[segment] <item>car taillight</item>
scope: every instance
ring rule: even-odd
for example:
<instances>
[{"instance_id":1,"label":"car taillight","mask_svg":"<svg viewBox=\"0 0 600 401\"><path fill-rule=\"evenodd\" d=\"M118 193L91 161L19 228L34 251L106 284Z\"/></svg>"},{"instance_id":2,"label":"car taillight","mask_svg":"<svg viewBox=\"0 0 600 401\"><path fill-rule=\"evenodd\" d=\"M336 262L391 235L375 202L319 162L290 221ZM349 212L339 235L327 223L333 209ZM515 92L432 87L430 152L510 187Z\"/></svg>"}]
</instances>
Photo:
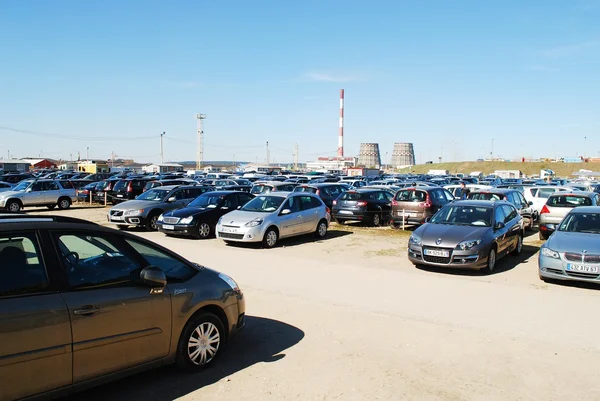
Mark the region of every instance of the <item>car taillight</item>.
<instances>
[{"instance_id":1,"label":"car taillight","mask_svg":"<svg viewBox=\"0 0 600 401\"><path fill-rule=\"evenodd\" d=\"M540 212L540 214L550 213L550 210L546 207L548 206L544 205Z\"/></svg>"},{"instance_id":2,"label":"car taillight","mask_svg":"<svg viewBox=\"0 0 600 401\"><path fill-rule=\"evenodd\" d=\"M331 214L331 210L327 207L326 208L326 212L327 214Z\"/></svg>"},{"instance_id":3,"label":"car taillight","mask_svg":"<svg viewBox=\"0 0 600 401\"><path fill-rule=\"evenodd\" d=\"M391 205L394 206L398 206L398 202L394 199L392 199Z\"/></svg>"},{"instance_id":4,"label":"car taillight","mask_svg":"<svg viewBox=\"0 0 600 401\"><path fill-rule=\"evenodd\" d=\"M132 186L131 182L130 182L127 187L127 192L132 192Z\"/></svg>"},{"instance_id":5,"label":"car taillight","mask_svg":"<svg viewBox=\"0 0 600 401\"><path fill-rule=\"evenodd\" d=\"M316 190L315 194L318 196L320 194L320 190Z\"/></svg>"},{"instance_id":6,"label":"car taillight","mask_svg":"<svg viewBox=\"0 0 600 401\"><path fill-rule=\"evenodd\" d=\"M362 207L367 206L367 202L365 201L359 201L358 203L357 201L357 206Z\"/></svg>"},{"instance_id":7,"label":"car taillight","mask_svg":"<svg viewBox=\"0 0 600 401\"><path fill-rule=\"evenodd\" d=\"M427 192L427 197L425 202L419 204L418 206L421 207L429 208L433 205L431 203L429 194Z\"/></svg>"}]
</instances>

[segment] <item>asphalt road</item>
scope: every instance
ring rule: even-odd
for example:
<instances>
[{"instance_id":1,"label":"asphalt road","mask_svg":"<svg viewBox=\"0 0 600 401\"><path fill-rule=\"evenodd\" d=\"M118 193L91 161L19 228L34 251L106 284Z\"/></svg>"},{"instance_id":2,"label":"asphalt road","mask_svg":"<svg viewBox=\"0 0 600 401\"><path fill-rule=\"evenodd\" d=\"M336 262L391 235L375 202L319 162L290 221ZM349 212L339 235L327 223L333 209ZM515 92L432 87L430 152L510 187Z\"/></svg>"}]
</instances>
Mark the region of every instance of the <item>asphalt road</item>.
<instances>
[{"instance_id":1,"label":"asphalt road","mask_svg":"<svg viewBox=\"0 0 600 401\"><path fill-rule=\"evenodd\" d=\"M324 241L308 239L287 241L273 250L227 246L215 239L205 241L169 238L159 233L138 233L173 249L192 260L224 272L236 279L246 294L248 320L246 328L212 366L201 372L190 375L168 367L145 373L72 396L68 400L234 400L600 400L600 385L596 376L600 361L600 323L598 309L600 293L595 286L545 284L537 278L537 247L527 245L521 257L508 257L499 262L497 272L489 276L466 272L415 269L405 258L406 238L335 231Z\"/></svg>"}]
</instances>

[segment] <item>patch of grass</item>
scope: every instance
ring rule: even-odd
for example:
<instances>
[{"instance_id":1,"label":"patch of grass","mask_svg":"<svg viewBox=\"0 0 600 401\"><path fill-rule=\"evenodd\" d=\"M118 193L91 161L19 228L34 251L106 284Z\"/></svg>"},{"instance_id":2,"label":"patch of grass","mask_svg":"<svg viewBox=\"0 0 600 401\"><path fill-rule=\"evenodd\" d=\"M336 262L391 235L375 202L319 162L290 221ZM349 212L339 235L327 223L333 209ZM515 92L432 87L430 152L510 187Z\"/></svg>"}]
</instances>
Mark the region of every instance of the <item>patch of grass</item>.
<instances>
[{"instance_id":1,"label":"patch of grass","mask_svg":"<svg viewBox=\"0 0 600 401\"><path fill-rule=\"evenodd\" d=\"M411 235L412 231L408 230L403 230L393 229L389 226L379 227L367 227L357 224L348 224L342 225L332 222L332 229L360 234L383 236L384 237L407 238Z\"/></svg>"}]
</instances>

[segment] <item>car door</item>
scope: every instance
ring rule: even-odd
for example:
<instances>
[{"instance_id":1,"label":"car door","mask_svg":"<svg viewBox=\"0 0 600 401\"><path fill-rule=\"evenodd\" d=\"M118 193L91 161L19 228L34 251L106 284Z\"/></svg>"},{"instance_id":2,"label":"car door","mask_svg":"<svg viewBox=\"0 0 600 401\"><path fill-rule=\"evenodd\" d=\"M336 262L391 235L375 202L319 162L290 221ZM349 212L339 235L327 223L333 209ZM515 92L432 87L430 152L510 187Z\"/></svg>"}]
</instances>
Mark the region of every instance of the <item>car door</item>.
<instances>
[{"instance_id":1,"label":"car door","mask_svg":"<svg viewBox=\"0 0 600 401\"><path fill-rule=\"evenodd\" d=\"M22 231L16 234L0 234L0 298L0 400L11 400L18 399L72 384L71 326L68 309L58 289L50 282L37 233Z\"/></svg>"},{"instance_id":2,"label":"car door","mask_svg":"<svg viewBox=\"0 0 600 401\"><path fill-rule=\"evenodd\" d=\"M22 200L24 206L31 205L39 205L44 203L44 183L40 181L33 183L28 191L24 195L21 200Z\"/></svg>"},{"instance_id":3,"label":"car door","mask_svg":"<svg viewBox=\"0 0 600 401\"><path fill-rule=\"evenodd\" d=\"M302 231L303 227L302 226L304 222L301 213L299 197L292 196L285 200L282 210L290 209L290 213L284 215L280 213L278 217L279 223L280 237L284 237L294 235Z\"/></svg>"},{"instance_id":4,"label":"car door","mask_svg":"<svg viewBox=\"0 0 600 401\"><path fill-rule=\"evenodd\" d=\"M317 203L313 202L314 197L307 195L303 195L298 197L301 211L302 221L303 221L301 231L303 233L307 233L315 231L318 223L320 219L320 210L316 207Z\"/></svg>"},{"instance_id":5,"label":"car door","mask_svg":"<svg viewBox=\"0 0 600 401\"><path fill-rule=\"evenodd\" d=\"M111 233L83 231L77 232L65 232L57 231L52 233L55 246L60 252L60 257L70 289L62 293L72 321L73 355L73 382L77 383L165 357L169 352L171 337L171 303L168 289L153 289L139 283L139 275L146 262L119 236Z\"/></svg>"},{"instance_id":6,"label":"car door","mask_svg":"<svg viewBox=\"0 0 600 401\"><path fill-rule=\"evenodd\" d=\"M224 197L224 198L219 208L219 212L217 217L216 218L215 222L223 215L224 215L234 210L237 210L239 205L238 201L238 197L234 194L229 194Z\"/></svg>"},{"instance_id":7,"label":"car door","mask_svg":"<svg viewBox=\"0 0 600 401\"><path fill-rule=\"evenodd\" d=\"M48 181L44 182L42 195L42 203L49 204L57 204L60 193L60 188L55 181Z\"/></svg>"},{"instance_id":8,"label":"car door","mask_svg":"<svg viewBox=\"0 0 600 401\"><path fill-rule=\"evenodd\" d=\"M516 244L518 237L522 232L522 227L519 223L520 217L518 210L514 207L510 205L503 205L503 211L505 215L505 227L507 231L506 236L506 244L507 250L513 249Z\"/></svg>"},{"instance_id":9,"label":"car door","mask_svg":"<svg viewBox=\"0 0 600 401\"><path fill-rule=\"evenodd\" d=\"M508 230L506 226L500 228L496 228L498 223L502 223L502 225L505 225L506 217L507 217L501 205L497 205L495 209L494 222L494 234L497 246L497 253L498 255L502 254L505 250L507 245L507 234L506 236Z\"/></svg>"}]
</instances>

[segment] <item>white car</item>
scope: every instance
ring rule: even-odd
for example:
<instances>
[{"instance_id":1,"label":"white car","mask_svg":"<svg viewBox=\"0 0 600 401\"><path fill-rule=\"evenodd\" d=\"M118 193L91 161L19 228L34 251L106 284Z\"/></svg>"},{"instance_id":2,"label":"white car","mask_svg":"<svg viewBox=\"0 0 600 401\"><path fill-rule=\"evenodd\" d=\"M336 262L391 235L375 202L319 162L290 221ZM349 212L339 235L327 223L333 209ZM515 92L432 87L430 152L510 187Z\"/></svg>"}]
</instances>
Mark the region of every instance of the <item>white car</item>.
<instances>
[{"instance_id":1,"label":"white car","mask_svg":"<svg viewBox=\"0 0 600 401\"><path fill-rule=\"evenodd\" d=\"M443 187L445 189L449 191L455 198L459 198L461 196L460 191L461 193L461 185L451 184L453 185L447 185ZM492 186L475 184L466 184L466 188L470 190L470 191L481 190L489 189L493 188Z\"/></svg>"},{"instance_id":2,"label":"white car","mask_svg":"<svg viewBox=\"0 0 600 401\"><path fill-rule=\"evenodd\" d=\"M550 186L533 186L525 188L523 194L528 202L533 202L532 206L538 215L550 196L556 192L571 191L575 190L571 187L561 186Z\"/></svg>"}]
</instances>

